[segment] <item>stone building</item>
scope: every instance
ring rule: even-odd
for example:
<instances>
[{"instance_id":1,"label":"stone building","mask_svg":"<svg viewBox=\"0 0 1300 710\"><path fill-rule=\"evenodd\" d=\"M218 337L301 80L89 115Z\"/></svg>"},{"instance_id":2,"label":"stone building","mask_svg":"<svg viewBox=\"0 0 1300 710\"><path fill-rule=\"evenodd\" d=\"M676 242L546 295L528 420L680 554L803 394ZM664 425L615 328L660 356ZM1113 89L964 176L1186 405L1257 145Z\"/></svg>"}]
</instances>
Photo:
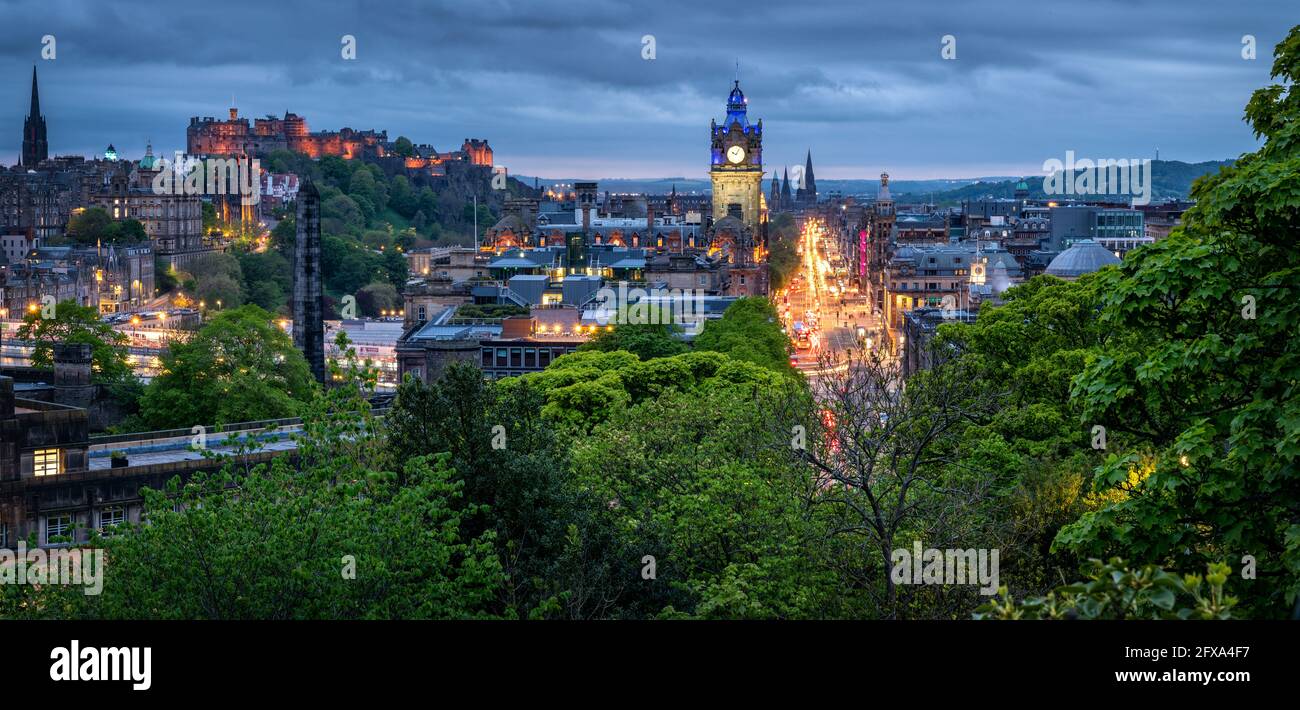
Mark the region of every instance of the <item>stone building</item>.
<instances>
[{"instance_id":1,"label":"stone building","mask_svg":"<svg viewBox=\"0 0 1300 710\"><path fill-rule=\"evenodd\" d=\"M313 158L333 156L349 159L369 157L384 157L388 136L385 131L360 131L349 128L333 131L310 132L304 118L287 111L283 117L270 116L255 119L250 125L249 119L239 117L237 108L231 107L227 120L221 120L211 117L192 117L187 130L187 153L191 155L264 157L277 150L287 150L307 155Z\"/></svg>"},{"instance_id":2,"label":"stone building","mask_svg":"<svg viewBox=\"0 0 1300 710\"><path fill-rule=\"evenodd\" d=\"M88 410L66 402L83 401L89 395L89 354L84 344L56 351L54 387L24 387L24 394L40 389L49 394L48 401L16 395L14 378L0 376L0 548L12 548L21 540L33 539L38 547L59 547L87 541L91 530L107 531L113 525L142 522L144 488L162 489L169 480L221 467L224 459L205 457L189 448L194 434L188 427L181 430L88 436ZM242 459L251 466L287 452L282 448L242 455ZM227 427L230 432L251 426L235 424ZM109 457L115 452L128 455L123 458Z\"/></svg>"},{"instance_id":3,"label":"stone building","mask_svg":"<svg viewBox=\"0 0 1300 710\"><path fill-rule=\"evenodd\" d=\"M281 118L273 115L251 121L232 107L226 120L209 117L192 117L187 128L187 154L199 156L220 156L265 157L278 150L287 150L317 159L328 156L360 160L380 165L387 174L406 173L427 178L446 178L453 166L478 168L477 177L483 177L493 166L494 153L487 140L466 138L458 150L442 152L427 144L412 144L410 154L398 154L386 131L360 130L345 127L337 131L310 131L304 117L287 111Z\"/></svg>"},{"instance_id":4,"label":"stone building","mask_svg":"<svg viewBox=\"0 0 1300 710\"><path fill-rule=\"evenodd\" d=\"M1136 207L1142 212L1146 236L1152 241L1156 241L1166 238L1174 228L1181 224L1183 213L1196 203L1183 200L1171 200L1163 203L1145 205Z\"/></svg>"},{"instance_id":5,"label":"stone building","mask_svg":"<svg viewBox=\"0 0 1300 710\"><path fill-rule=\"evenodd\" d=\"M98 291L98 303L101 313L119 313L139 310L153 299L155 292L155 257L152 245L145 243L120 247L111 245L106 248L77 250L78 258L92 270Z\"/></svg>"},{"instance_id":6,"label":"stone building","mask_svg":"<svg viewBox=\"0 0 1300 710\"><path fill-rule=\"evenodd\" d=\"M1011 286L1023 280L1023 273L1019 264L1011 254L992 245L987 246L977 243L959 243L934 246L903 246L896 249L889 263L885 284L884 321L893 333L902 331L904 314L915 309L934 308L950 311L976 310L979 302L986 297L995 297Z\"/></svg>"},{"instance_id":7,"label":"stone building","mask_svg":"<svg viewBox=\"0 0 1300 710\"><path fill-rule=\"evenodd\" d=\"M428 382L437 380L451 362L467 362L477 366L489 378L516 376L542 370L557 358L570 353L589 338L592 331L583 325L577 309L549 309L534 315L482 321L458 321L454 318L440 317L409 329L399 340L396 348L400 378L408 376ZM551 318L550 310L565 311L568 317Z\"/></svg>"},{"instance_id":8,"label":"stone building","mask_svg":"<svg viewBox=\"0 0 1300 710\"><path fill-rule=\"evenodd\" d=\"M939 326L945 323L971 323L976 320L977 314L967 310L947 310L932 308L922 308L906 312L902 318L900 366L904 377L909 377L917 372L928 369L933 365L934 353L931 344Z\"/></svg>"},{"instance_id":9,"label":"stone building","mask_svg":"<svg viewBox=\"0 0 1300 710\"><path fill-rule=\"evenodd\" d=\"M126 174L119 173L111 177L90 198L91 206L102 208L115 220L136 220L142 224L156 255L175 268L184 270L200 257L218 250L220 246L205 238L202 223L202 198L196 194L185 194L185 190L156 190L153 183L158 169L137 168Z\"/></svg>"},{"instance_id":10,"label":"stone building","mask_svg":"<svg viewBox=\"0 0 1300 710\"><path fill-rule=\"evenodd\" d=\"M734 212L744 224L756 233L760 230L760 222L764 219L762 187L763 166L762 153L763 127L761 118L756 124L750 124L747 115L747 101L737 79L727 101L725 118L721 126L713 119L710 126L711 146L710 177L712 188L712 212L715 222Z\"/></svg>"},{"instance_id":11,"label":"stone building","mask_svg":"<svg viewBox=\"0 0 1300 710\"><path fill-rule=\"evenodd\" d=\"M881 186L875 201L867 207L865 222L860 230L858 261L860 265L857 285L861 288L868 290L874 306L883 309L886 291L886 280L888 276L888 263L892 253L892 237L897 216L889 185L889 174L881 173ZM860 266L865 264L865 269Z\"/></svg>"},{"instance_id":12,"label":"stone building","mask_svg":"<svg viewBox=\"0 0 1300 710\"><path fill-rule=\"evenodd\" d=\"M39 247L31 252L24 261L8 264L4 270L3 299L5 312L11 317L18 318L25 312L35 312L47 303L71 301L78 305L99 308L100 289L95 279L95 266L79 260L71 247Z\"/></svg>"},{"instance_id":13,"label":"stone building","mask_svg":"<svg viewBox=\"0 0 1300 710\"><path fill-rule=\"evenodd\" d=\"M50 161L46 161L41 169L29 171L21 168L0 171L0 233L11 235L25 235L36 245L62 236L75 209L86 206L88 191L87 183L92 176L92 170L62 170L50 168Z\"/></svg>"}]
</instances>

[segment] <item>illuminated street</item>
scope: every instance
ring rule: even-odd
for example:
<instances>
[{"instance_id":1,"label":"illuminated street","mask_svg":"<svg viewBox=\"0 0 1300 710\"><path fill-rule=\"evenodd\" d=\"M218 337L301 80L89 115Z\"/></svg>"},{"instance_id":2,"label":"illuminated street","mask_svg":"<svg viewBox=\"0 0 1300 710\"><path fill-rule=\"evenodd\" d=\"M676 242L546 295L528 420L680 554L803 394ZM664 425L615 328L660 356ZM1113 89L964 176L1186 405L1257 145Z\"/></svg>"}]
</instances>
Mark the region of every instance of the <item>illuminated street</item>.
<instances>
[{"instance_id":1,"label":"illuminated street","mask_svg":"<svg viewBox=\"0 0 1300 710\"><path fill-rule=\"evenodd\" d=\"M793 361L797 368L812 376L825 371L819 366L824 356L834 363L831 368L838 369L850 349L866 346L873 347L879 339L875 334L877 324L872 315L868 295L849 283L850 274L834 238L826 224L819 217L809 216L803 220L799 240L800 268L785 291L777 295L778 307L783 315L783 324L795 347Z\"/></svg>"}]
</instances>

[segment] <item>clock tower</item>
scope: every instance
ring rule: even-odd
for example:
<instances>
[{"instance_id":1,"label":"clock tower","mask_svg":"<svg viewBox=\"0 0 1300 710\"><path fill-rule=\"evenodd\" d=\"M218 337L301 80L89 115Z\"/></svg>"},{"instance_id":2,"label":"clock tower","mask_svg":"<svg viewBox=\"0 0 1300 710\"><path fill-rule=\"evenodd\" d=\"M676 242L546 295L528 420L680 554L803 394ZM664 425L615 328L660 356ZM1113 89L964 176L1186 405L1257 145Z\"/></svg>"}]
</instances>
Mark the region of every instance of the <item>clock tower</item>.
<instances>
[{"instance_id":1,"label":"clock tower","mask_svg":"<svg viewBox=\"0 0 1300 710\"><path fill-rule=\"evenodd\" d=\"M711 120L711 157L710 174L712 186L712 213L715 222L734 212L744 224L757 233L760 219L763 171L762 162L762 120L750 125L747 116L747 102L737 79L727 101L727 114L722 124Z\"/></svg>"}]
</instances>

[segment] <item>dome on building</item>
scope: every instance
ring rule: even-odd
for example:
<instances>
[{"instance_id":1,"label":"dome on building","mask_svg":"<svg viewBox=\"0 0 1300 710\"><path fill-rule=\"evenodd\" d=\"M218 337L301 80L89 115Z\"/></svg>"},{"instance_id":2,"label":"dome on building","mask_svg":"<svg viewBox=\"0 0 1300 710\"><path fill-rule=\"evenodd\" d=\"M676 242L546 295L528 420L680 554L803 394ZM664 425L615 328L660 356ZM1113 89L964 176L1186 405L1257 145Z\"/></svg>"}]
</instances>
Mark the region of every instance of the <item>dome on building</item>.
<instances>
[{"instance_id":1,"label":"dome on building","mask_svg":"<svg viewBox=\"0 0 1300 710\"><path fill-rule=\"evenodd\" d=\"M743 93L739 86L738 80L736 80L728 98L728 104L734 106L741 107L747 103L747 102Z\"/></svg>"},{"instance_id":2,"label":"dome on building","mask_svg":"<svg viewBox=\"0 0 1300 710\"><path fill-rule=\"evenodd\" d=\"M734 123L738 123L743 128L748 128L747 109L747 101L739 86L737 79L729 95L727 103L727 117L724 122L724 126L729 128Z\"/></svg>"},{"instance_id":3,"label":"dome on building","mask_svg":"<svg viewBox=\"0 0 1300 710\"><path fill-rule=\"evenodd\" d=\"M141 168L145 170L154 170L157 165L157 161L153 153L151 142L147 144L145 156L141 159L139 164Z\"/></svg>"},{"instance_id":4,"label":"dome on building","mask_svg":"<svg viewBox=\"0 0 1300 710\"><path fill-rule=\"evenodd\" d=\"M724 232L739 233L745 230L745 224L739 219L732 215L727 215L713 224L713 232Z\"/></svg>"},{"instance_id":5,"label":"dome on building","mask_svg":"<svg viewBox=\"0 0 1300 710\"><path fill-rule=\"evenodd\" d=\"M1102 245L1092 240L1081 240L1052 259L1046 269L1047 274L1068 279L1076 278L1084 274L1095 272L1105 266L1122 263L1120 259Z\"/></svg>"},{"instance_id":6,"label":"dome on building","mask_svg":"<svg viewBox=\"0 0 1300 710\"><path fill-rule=\"evenodd\" d=\"M506 214L491 228L497 232L510 231L517 233L522 233L527 229L521 217L515 214Z\"/></svg>"}]
</instances>

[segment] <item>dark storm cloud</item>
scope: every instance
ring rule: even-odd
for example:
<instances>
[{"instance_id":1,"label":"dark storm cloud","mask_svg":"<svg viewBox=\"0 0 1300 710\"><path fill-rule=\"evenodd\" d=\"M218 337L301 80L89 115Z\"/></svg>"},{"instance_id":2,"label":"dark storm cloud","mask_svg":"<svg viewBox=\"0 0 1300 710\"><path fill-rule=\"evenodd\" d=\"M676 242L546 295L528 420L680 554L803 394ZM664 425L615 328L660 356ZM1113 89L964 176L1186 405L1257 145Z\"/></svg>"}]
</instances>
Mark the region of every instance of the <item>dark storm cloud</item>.
<instances>
[{"instance_id":1,"label":"dark storm cloud","mask_svg":"<svg viewBox=\"0 0 1300 710\"><path fill-rule=\"evenodd\" d=\"M768 165L799 162L811 146L820 176L868 176L886 168L899 177L1029 172L1068 150L1101 157L1160 156L1188 160L1229 158L1255 145L1240 113L1252 90L1267 83L1271 49L1297 17L1284 1L1191 5L1183 0L1072 3L967 1L718 2L675 0L641 3L588 0L458 0L454 2L111 2L0 2L0 161L13 162L27 101L30 66L38 62L53 151L95 153L111 142L128 155L138 155L150 137L160 152L181 148L190 115L223 115L232 97L246 116L295 110L314 128L380 128L449 150L470 136L490 138L499 161L518 173L563 176L704 175L708 120L721 116L737 61L753 118L764 118ZM1241 35L1255 34L1261 56L1252 63L1240 58ZM48 33L58 38L58 60L39 61L40 41ZM958 60L940 60L941 36L957 37ZM340 59L340 37L357 37L358 60ZM641 37L656 38L656 60L641 59Z\"/></svg>"}]
</instances>

